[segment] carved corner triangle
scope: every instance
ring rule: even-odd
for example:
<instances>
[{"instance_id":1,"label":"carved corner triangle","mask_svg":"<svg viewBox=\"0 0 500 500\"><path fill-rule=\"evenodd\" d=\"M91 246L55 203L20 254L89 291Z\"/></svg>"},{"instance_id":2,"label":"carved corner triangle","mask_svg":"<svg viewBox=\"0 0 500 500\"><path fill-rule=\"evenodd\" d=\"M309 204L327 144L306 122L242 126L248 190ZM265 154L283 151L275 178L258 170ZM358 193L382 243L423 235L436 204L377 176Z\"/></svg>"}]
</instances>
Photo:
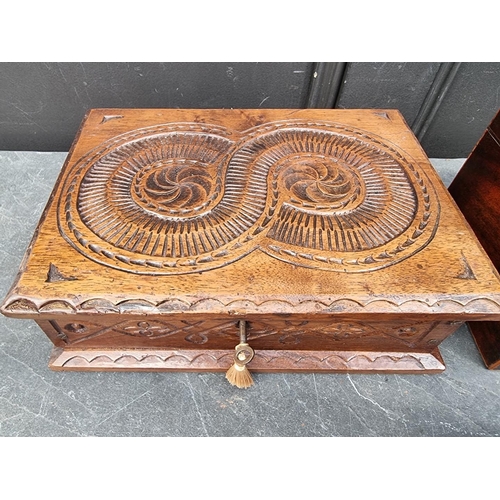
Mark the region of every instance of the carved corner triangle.
<instances>
[{"instance_id":1,"label":"carved corner triangle","mask_svg":"<svg viewBox=\"0 0 500 500\"><path fill-rule=\"evenodd\" d=\"M101 124L103 124L109 121L113 120L120 119L124 118L124 115L104 115L100 123Z\"/></svg>"},{"instance_id":2,"label":"carved corner triangle","mask_svg":"<svg viewBox=\"0 0 500 500\"><path fill-rule=\"evenodd\" d=\"M462 271L456 276L457 279L472 280L477 280L477 279L473 271L466 258L462 252L462 256L460 260L461 262L462 267Z\"/></svg>"},{"instance_id":3,"label":"carved corner triangle","mask_svg":"<svg viewBox=\"0 0 500 500\"><path fill-rule=\"evenodd\" d=\"M77 277L71 276L66 275L59 270L55 264L51 263L50 263L46 281L48 283L52 283L64 281L73 281L78 279Z\"/></svg>"}]
</instances>

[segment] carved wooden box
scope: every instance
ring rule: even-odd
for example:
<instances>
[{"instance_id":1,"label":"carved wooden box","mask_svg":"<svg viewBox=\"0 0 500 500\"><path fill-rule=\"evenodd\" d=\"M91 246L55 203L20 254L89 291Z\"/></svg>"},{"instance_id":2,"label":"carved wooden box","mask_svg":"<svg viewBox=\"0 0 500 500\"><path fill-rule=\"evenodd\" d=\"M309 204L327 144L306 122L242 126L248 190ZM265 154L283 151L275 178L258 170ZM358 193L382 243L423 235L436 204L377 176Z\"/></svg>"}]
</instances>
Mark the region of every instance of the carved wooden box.
<instances>
[{"instance_id":1,"label":"carved wooden box","mask_svg":"<svg viewBox=\"0 0 500 500\"><path fill-rule=\"evenodd\" d=\"M30 245L17 278L1 309L6 316L34 319L55 345L49 366L57 370L147 370L226 371L231 364L240 338L239 325L245 324L246 340L256 353L248 367L252 371L288 371L436 373L445 368L437 346L464 321L500 321L500 282L496 271L398 111L390 110L243 110L97 109L87 113Z\"/></svg>"}]
</instances>

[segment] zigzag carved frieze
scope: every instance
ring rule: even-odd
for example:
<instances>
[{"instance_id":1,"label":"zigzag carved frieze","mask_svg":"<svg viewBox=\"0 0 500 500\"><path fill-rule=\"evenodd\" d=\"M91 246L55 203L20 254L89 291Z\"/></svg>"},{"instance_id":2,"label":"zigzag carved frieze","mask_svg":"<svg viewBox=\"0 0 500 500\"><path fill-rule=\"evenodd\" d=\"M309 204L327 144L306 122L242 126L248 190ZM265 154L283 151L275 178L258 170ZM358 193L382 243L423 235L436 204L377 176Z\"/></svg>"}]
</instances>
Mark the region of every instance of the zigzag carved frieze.
<instances>
[{"instance_id":1,"label":"zigzag carved frieze","mask_svg":"<svg viewBox=\"0 0 500 500\"><path fill-rule=\"evenodd\" d=\"M101 264L132 273L164 275L205 271L227 265L257 250L291 264L333 271L352 272L372 271L397 263L424 248L434 236L439 220L439 201L432 185L418 164L397 147L370 133L334 123L290 120L270 123L239 133L214 125L179 123L144 128L118 136L80 159L66 174L59 200L58 211L59 230L65 239L83 255Z\"/></svg>"}]
</instances>

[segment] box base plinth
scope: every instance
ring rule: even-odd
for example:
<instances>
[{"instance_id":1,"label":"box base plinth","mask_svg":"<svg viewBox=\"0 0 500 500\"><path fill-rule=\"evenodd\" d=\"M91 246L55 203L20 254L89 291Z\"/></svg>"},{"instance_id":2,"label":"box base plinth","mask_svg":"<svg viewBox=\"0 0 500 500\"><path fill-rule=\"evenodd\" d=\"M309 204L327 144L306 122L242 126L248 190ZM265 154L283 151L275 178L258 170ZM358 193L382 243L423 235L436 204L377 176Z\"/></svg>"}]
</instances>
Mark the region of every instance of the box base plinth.
<instances>
[{"instance_id":1,"label":"box base plinth","mask_svg":"<svg viewBox=\"0 0 500 500\"><path fill-rule=\"evenodd\" d=\"M287 350L264 350L256 351L255 356L248 366L250 371L268 373L276 372L301 373L374 373L425 374L440 373L445 370L445 365L438 349L436 348L430 352L321 351ZM139 349L123 350L102 349L96 350L82 350L54 348L49 363L49 368L58 371L167 371L190 372L224 372L232 365L235 350L144 350Z\"/></svg>"}]
</instances>

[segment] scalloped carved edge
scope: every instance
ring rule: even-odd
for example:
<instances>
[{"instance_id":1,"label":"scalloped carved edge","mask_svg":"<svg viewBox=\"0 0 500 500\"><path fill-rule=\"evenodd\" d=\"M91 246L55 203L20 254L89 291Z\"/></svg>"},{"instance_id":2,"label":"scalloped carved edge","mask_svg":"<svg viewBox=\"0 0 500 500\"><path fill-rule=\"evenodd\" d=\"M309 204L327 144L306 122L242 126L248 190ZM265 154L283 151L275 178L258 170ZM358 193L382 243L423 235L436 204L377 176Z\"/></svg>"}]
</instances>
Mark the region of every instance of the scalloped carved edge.
<instances>
[{"instance_id":1,"label":"scalloped carved edge","mask_svg":"<svg viewBox=\"0 0 500 500\"><path fill-rule=\"evenodd\" d=\"M493 313L500 314L500 304L491 297L478 297L470 299L437 299L432 302L418 299L410 299L397 302L384 298L373 298L364 302L348 298L344 298L327 301L309 299L293 302L280 299L270 299L260 302L248 299L239 299L226 302L213 298L196 299L191 302L179 299L168 299L156 303L141 299L130 299L116 303L100 298L92 298L79 303L74 303L64 300L51 300L39 303L23 297L17 297L2 306L2 314L29 315L47 313L70 314L78 313L155 314L192 311L199 312L226 312L230 314L249 313L331 313L374 312L434 312L472 314Z\"/></svg>"},{"instance_id":2,"label":"scalloped carved edge","mask_svg":"<svg viewBox=\"0 0 500 500\"><path fill-rule=\"evenodd\" d=\"M271 350L257 351L254 358L248 366L252 372L316 372L335 373L340 372L393 373L439 373L445 370L445 365L437 348L427 353L417 352L326 351L313 351ZM48 365L52 370L89 371L172 371L217 372L226 371L234 360L234 350L90 350L64 350L60 348L54 348Z\"/></svg>"}]
</instances>

